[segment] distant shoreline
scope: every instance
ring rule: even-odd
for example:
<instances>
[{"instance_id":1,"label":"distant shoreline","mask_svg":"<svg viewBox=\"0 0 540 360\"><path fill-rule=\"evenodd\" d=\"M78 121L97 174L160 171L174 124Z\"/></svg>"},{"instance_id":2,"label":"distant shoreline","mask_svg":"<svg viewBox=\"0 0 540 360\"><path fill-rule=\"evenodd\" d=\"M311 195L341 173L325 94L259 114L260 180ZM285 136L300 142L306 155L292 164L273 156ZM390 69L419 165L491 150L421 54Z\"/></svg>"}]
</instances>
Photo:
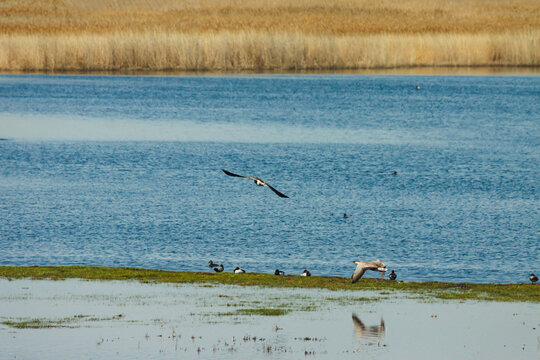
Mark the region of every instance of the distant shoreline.
<instances>
[{"instance_id":1,"label":"distant shoreline","mask_svg":"<svg viewBox=\"0 0 540 360\"><path fill-rule=\"evenodd\" d=\"M57 75L106 76L263 76L267 75L271 76L290 75L334 75L338 76L343 75L382 75L439 76L467 76L522 75L540 75L540 66L421 66L408 66L410 67L386 68L360 69L352 70L351 69L286 71L277 70L257 71L239 71L235 70L223 71L183 71L163 70L159 71L151 70L119 70L107 71L97 70L93 71L75 70L39 71L0 70L0 75Z\"/></svg>"},{"instance_id":2,"label":"distant shoreline","mask_svg":"<svg viewBox=\"0 0 540 360\"><path fill-rule=\"evenodd\" d=\"M183 283L219 284L243 286L278 287L288 287L339 290L389 290L404 291L427 297L449 300L464 300L540 302L540 285L533 285L528 283L510 284L487 284L436 282L410 282L392 281L384 279L365 278L353 285L349 278L312 276L307 278L296 275L277 276L272 274L250 273L243 274L200 272L169 271L148 269L117 267L55 266L0 266L0 277L10 280L23 278L38 280L46 279L61 280L72 278L91 280L131 280L143 282Z\"/></svg>"}]
</instances>

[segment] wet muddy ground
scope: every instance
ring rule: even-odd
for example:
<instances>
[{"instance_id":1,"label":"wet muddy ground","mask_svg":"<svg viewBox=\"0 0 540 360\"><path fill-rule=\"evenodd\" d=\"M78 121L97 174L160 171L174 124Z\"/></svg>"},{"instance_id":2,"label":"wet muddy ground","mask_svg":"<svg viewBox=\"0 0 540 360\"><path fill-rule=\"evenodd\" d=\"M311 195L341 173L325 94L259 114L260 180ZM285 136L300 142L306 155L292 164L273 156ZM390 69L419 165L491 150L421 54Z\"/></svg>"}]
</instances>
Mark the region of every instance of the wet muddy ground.
<instances>
[{"instance_id":1,"label":"wet muddy ground","mask_svg":"<svg viewBox=\"0 0 540 360\"><path fill-rule=\"evenodd\" d=\"M62 358L101 359L105 358L130 359L268 358L279 359L319 358L323 359L348 358L406 359L421 358L531 359L540 357L540 305L532 303L508 303L436 300L420 295L386 291L338 291L307 289L285 289L212 285L149 284L124 281L88 281L76 280L54 281L10 280L0 279L0 351L2 359L55 359Z\"/></svg>"}]
</instances>

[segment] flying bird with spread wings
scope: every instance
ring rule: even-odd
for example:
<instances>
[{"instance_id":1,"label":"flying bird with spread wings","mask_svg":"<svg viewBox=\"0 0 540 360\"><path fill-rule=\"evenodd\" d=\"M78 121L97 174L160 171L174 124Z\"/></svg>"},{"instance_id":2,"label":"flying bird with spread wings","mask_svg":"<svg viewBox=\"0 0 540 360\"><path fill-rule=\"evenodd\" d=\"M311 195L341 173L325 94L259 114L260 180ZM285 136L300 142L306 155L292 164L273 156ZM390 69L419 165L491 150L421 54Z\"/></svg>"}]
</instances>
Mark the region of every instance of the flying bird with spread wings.
<instances>
[{"instance_id":1,"label":"flying bird with spread wings","mask_svg":"<svg viewBox=\"0 0 540 360\"><path fill-rule=\"evenodd\" d=\"M222 170L225 174L229 176L236 177L248 178L254 180L255 184L259 186L266 186L268 187L275 193L279 196L283 198L287 198L289 197L280 192L269 184L263 180L257 177L249 176L245 176L232 173L226 170L222 169Z\"/></svg>"},{"instance_id":2,"label":"flying bird with spread wings","mask_svg":"<svg viewBox=\"0 0 540 360\"><path fill-rule=\"evenodd\" d=\"M383 276L386 271L387 271L386 266L386 265L379 260L378 260L370 262L356 261L353 262L358 265L357 266L352 276L352 283L356 282L364 275L365 271L369 270L373 271L377 271L381 272Z\"/></svg>"}]
</instances>

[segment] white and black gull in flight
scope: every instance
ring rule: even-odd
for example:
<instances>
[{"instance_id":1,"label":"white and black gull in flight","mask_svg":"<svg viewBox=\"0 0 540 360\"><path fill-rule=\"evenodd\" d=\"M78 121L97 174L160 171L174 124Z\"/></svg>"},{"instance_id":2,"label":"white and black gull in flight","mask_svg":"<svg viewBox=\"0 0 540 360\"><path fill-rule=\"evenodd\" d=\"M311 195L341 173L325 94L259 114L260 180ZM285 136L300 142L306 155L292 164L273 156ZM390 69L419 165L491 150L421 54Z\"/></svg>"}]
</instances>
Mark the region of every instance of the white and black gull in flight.
<instances>
[{"instance_id":1,"label":"white and black gull in flight","mask_svg":"<svg viewBox=\"0 0 540 360\"><path fill-rule=\"evenodd\" d=\"M245 176L232 173L226 170L222 169L222 170L225 174L229 176L236 177L248 178L254 180L255 184L259 186L266 186L268 187L275 193L279 196L283 198L287 198L289 197L280 192L269 184L263 180L257 177L249 176Z\"/></svg>"}]
</instances>

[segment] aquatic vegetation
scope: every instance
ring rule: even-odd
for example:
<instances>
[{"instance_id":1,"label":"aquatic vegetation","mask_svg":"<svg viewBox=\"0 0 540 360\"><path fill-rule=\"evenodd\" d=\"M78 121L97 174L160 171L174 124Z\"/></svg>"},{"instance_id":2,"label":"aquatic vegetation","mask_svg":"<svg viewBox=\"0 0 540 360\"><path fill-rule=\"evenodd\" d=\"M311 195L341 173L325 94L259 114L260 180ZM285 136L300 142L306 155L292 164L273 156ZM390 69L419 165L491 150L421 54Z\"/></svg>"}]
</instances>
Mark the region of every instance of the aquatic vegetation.
<instances>
[{"instance_id":1,"label":"aquatic vegetation","mask_svg":"<svg viewBox=\"0 0 540 360\"><path fill-rule=\"evenodd\" d=\"M2 266L0 270L0 278L13 279L27 278L34 279L47 279L58 280L70 278L75 278L91 280L134 280L143 282L168 283L208 284L221 284L225 285L320 289L357 291L370 290L386 292L392 290L413 293L425 297L454 300L521 301L540 302L540 287L528 283L516 284L483 284L436 282L399 282L381 279L364 279L352 285L350 278L313 276L303 277L295 275L276 276L272 274L266 274L248 273L240 276L230 273L181 272L132 268L92 267L74 266L40 267L36 266L24 267ZM360 301L366 300L359 297Z\"/></svg>"},{"instance_id":2,"label":"aquatic vegetation","mask_svg":"<svg viewBox=\"0 0 540 360\"><path fill-rule=\"evenodd\" d=\"M4 321L0 321L3 324L14 328L23 329L55 328L66 327L70 328L81 327L86 322L101 322L106 321L119 320L124 318L124 314L119 314L111 317L98 317L87 315L75 315L70 317L66 317L58 319L42 318L23 318L9 319ZM138 322L133 320L130 323Z\"/></svg>"},{"instance_id":3,"label":"aquatic vegetation","mask_svg":"<svg viewBox=\"0 0 540 360\"><path fill-rule=\"evenodd\" d=\"M80 327L83 322L98 322L122 319L125 315L120 314L110 317L93 317L89 315L75 315L70 317L66 317L58 319L42 318L18 318L5 320L0 322L5 325L15 328L22 329L57 328L62 327L74 328L72 327Z\"/></svg>"},{"instance_id":4,"label":"aquatic vegetation","mask_svg":"<svg viewBox=\"0 0 540 360\"><path fill-rule=\"evenodd\" d=\"M357 303L374 302L379 301L382 299L378 297L352 297L348 296L346 297L328 297L324 300L329 301L335 303L339 305L344 305Z\"/></svg>"},{"instance_id":5,"label":"aquatic vegetation","mask_svg":"<svg viewBox=\"0 0 540 360\"><path fill-rule=\"evenodd\" d=\"M70 327L73 322L83 317L87 317L84 315L79 315L77 316L60 319L32 318L34 319L13 319L2 321L2 324L12 327L21 329L30 328L34 329L41 328L64 327Z\"/></svg>"},{"instance_id":6,"label":"aquatic vegetation","mask_svg":"<svg viewBox=\"0 0 540 360\"><path fill-rule=\"evenodd\" d=\"M247 309L241 309L237 310L237 315L250 315L271 316L279 316L284 315L290 312L290 310L289 309L277 308L251 308Z\"/></svg>"}]
</instances>

